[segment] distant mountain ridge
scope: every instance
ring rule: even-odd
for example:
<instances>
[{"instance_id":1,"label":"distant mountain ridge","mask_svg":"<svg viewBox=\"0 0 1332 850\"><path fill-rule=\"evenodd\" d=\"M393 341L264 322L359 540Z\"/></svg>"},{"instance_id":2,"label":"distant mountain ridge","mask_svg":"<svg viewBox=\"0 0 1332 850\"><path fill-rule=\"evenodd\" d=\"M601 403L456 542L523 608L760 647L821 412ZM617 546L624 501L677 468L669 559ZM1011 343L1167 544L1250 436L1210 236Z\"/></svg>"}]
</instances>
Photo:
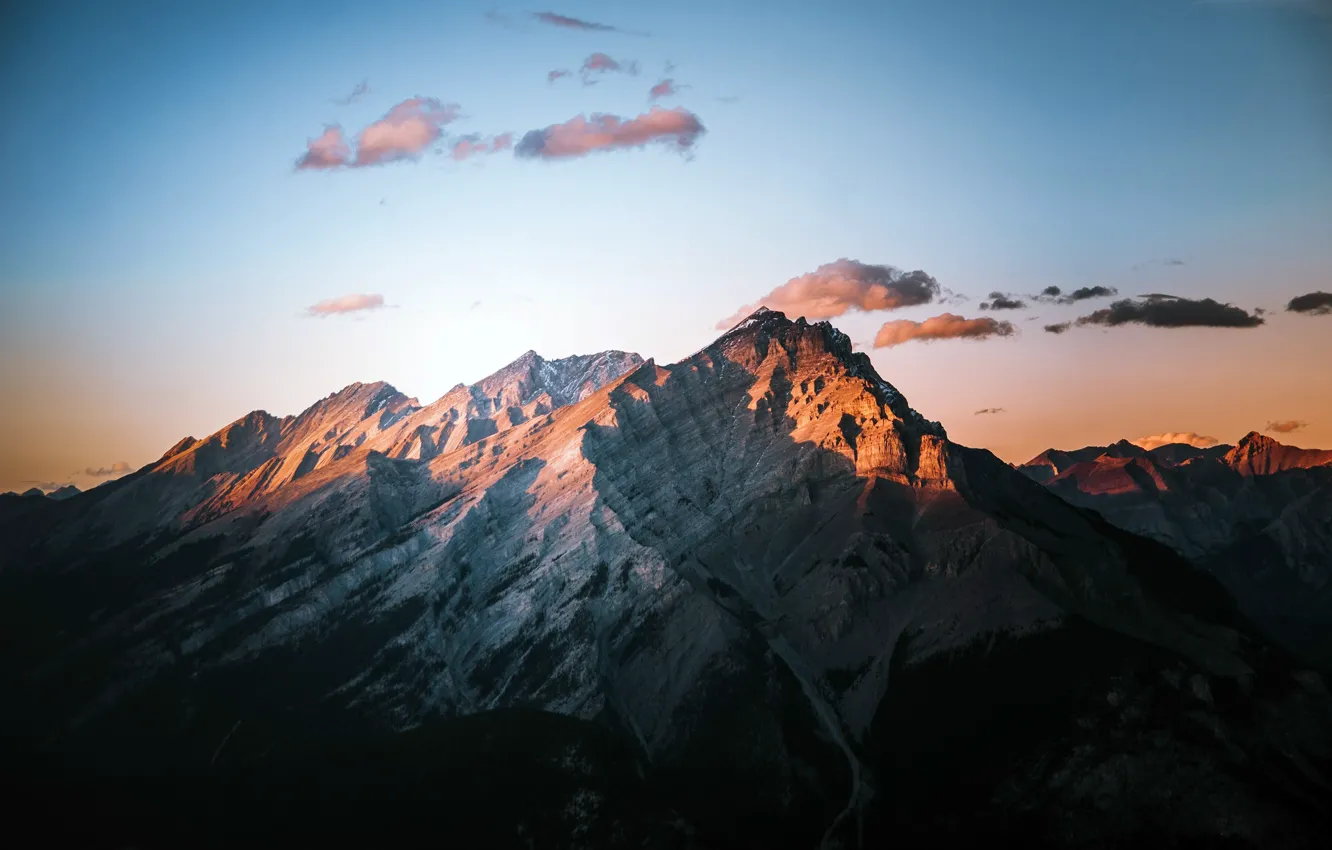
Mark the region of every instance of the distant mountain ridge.
<instances>
[{"instance_id":1,"label":"distant mountain ridge","mask_svg":"<svg viewBox=\"0 0 1332 850\"><path fill-rule=\"evenodd\" d=\"M1221 578L1246 611L1270 632L1314 663L1332 667L1332 487L1332 450L1291 447L1253 431L1234 444L1203 448L1173 443L1147 451L1127 441L1069 451L1047 450L1018 468L1074 504L1094 509L1119 526L1164 542Z\"/></svg>"}]
</instances>

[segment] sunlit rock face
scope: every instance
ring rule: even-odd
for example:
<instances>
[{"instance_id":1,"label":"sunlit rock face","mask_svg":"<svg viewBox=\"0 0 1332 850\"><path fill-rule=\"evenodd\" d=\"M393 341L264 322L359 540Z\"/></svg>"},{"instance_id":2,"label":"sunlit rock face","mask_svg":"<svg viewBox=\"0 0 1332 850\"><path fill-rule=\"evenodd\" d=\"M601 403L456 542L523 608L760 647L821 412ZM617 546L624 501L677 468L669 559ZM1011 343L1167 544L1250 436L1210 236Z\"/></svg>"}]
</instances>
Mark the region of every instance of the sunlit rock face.
<instances>
[{"instance_id":1,"label":"sunlit rock face","mask_svg":"<svg viewBox=\"0 0 1332 850\"><path fill-rule=\"evenodd\" d=\"M6 549L7 623L21 637L2 658L34 698L10 703L11 727L32 730L32 739L129 758L117 742L136 741L136 757L180 766L221 761L238 768L292 747L330 748L346 735L433 728L521 707L550 712L617 736L698 846L875 846L891 837L929 842L962 822L969 837L1016 830L1036 844L1077 845L1149 834L1298 842L1322 790L1269 799L1254 789L1291 758L1322 783L1330 715L1321 679L1281 668L1218 586L1162 546L1125 533L1047 491L989 454L950 443L942 426L918 414L839 330L762 309L699 353L666 367L616 352L549 362L530 354L486 381L423 407L382 385L346 390L290 421L256 414L203 442L185 444L105 495L60 502ZM1114 784L1125 770L1143 781Z\"/></svg>"}]
</instances>

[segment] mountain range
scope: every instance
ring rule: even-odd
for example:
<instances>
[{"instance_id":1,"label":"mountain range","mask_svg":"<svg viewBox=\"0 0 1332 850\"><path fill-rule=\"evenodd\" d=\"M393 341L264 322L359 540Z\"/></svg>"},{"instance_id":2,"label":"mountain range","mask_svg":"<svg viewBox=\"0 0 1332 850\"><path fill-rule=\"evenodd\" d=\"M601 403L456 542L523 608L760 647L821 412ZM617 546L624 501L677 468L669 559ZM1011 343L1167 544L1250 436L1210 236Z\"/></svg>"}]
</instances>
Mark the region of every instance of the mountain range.
<instances>
[{"instance_id":1,"label":"mountain range","mask_svg":"<svg viewBox=\"0 0 1332 850\"><path fill-rule=\"evenodd\" d=\"M1168 444L1147 451L1128 441L1071 451L1047 450L1018 468L1071 503L1094 509L1116 525L1167 544L1221 580L1233 594L1242 609L1271 636L1319 668L1332 668L1332 450L1301 449L1251 431L1236 444L1199 448L1184 444Z\"/></svg>"},{"instance_id":2,"label":"mountain range","mask_svg":"<svg viewBox=\"0 0 1332 850\"><path fill-rule=\"evenodd\" d=\"M0 663L7 772L22 778L31 817L141 846L215 846L368 833L383 841L421 833L500 847L914 847L1001 840L1035 846L1315 846L1332 802L1332 696L1310 662L1274 643L1212 557L1253 541L1253 523L1174 505L1177 486L1288 502L1264 528L1280 558L1327 540L1326 484L1312 456L1247 440L1230 450L1046 453L1020 469L950 440L943 425L919 415L837 328L761 309L702 350L670 366L618 351L547 362L532 352L489 378L424 407L385 384L353 385L291 418L255 411L205 439L187 438L134 474L66 499L0 499ZM94 813L78 824L49 817L74 807Z\"/></svg>"}]
</instances>

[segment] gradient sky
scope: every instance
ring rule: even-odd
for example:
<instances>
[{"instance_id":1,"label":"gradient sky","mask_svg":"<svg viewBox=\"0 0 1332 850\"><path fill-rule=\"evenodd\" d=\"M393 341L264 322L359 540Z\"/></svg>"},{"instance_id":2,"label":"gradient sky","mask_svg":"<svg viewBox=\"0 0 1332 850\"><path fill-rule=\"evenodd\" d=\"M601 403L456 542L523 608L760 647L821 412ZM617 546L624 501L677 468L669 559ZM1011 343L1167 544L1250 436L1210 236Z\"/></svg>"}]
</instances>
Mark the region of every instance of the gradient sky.
<instances>
[{"instance_id":1,"label":"gradient sky","mask_svg":"<svg viewBox=\"0 0 1332 850\"><path fill-rule=\"evenodd\" d=\"M952 312L975 317L986 293L1104 285L1129 296L1156 291L1271 311L1258 329L1079 328L1058 336L1040 330L1107 304L1034 308L1009 315L1021 332L1005 340L916 342L870 353L880 372L956 440L1019 462L1049 446L1070 447L1189 430L1230 441L1275 419L1308 422L1283 441L1332 447L1332 318L1282 312L1290 297L1332 287L1332 18L1325 3L1269 0L879 0L875 2L571 2L530 7L461 2L50 2L6 5L0 31L0 490L104 480L74 470L149 463L184 435L205 436L254 408L289 414L354 381L386 380L425 403L534 349L550 358L617 347L672 363L712 341L716 322L788 280L841 257L925 271L971 301L841 316L834 323L867 344L884 321ZM503 152L456 162L445 156L326 173L293 169L307 142L336 121L350 136L414 95L462 105L447 133L524 133L598 111L630 118L648 110L647 90L665 75L688 87L662 105L690 109L707 128L688 157L653 145L549 162ZM639 76L608 74L595 86L545 77L598 51L641 64ZM383 294L384 309L315 319L305 312L314 303L356 293ZM584 31L539 23L530 13L547 10L629 31ZM370 90L348 105L337 104L365 80Z\"/></svg>"}]
</instances>

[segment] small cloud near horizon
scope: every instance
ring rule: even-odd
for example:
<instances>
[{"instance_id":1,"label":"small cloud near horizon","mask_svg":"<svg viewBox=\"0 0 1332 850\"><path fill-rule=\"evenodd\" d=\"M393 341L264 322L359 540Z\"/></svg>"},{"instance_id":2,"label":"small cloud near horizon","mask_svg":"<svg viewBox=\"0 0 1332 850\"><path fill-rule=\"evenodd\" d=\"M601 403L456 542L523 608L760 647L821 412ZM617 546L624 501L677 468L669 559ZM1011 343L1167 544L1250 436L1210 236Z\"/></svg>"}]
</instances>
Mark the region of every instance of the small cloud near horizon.
<instances>
[{"instance_id":1,"label":"small cloud near horizon","mask_svg":"<svg viewBox=\"0 0 1332 850\"><path fill-rule=\"evenodd\" d=\"M1310 424L1302 420L1284 420L1282 421L1268 421L1264 430L1271 432L1285 434L1294 432L1305 428Z\"/></svg>"},{"instance_id":2,"label":"small cloud near horizon","mask_svg":"<svg viewBox=\"0 0 1332 850\"><path fill-rule=\"evenodd\" d=\"M742 306L733 315L718 322L716 328L720 330L729 329L762 306L794 316L802 316L814 320L835 318L849 311L867 312L896 309L927 304L941 298L942 288L936 279L920 270L906 272L893 266L869 264L846 258L841 258L836 261L822 265L814 271L791 279L752 304Z\"/></svg>"},{"instance_id":3,"label":"small cloud near horizon","mask_svg":"<svg viewBox=\"0 0 1332 850\"><path fill-rule=\"evenodd\" d=\"M1047 303L1070 304L1086 300L1113 296L1119 294L1116 288L1099 286L1081 287L1065 294L1059 286L1048 286L1038 294L1031 297L1035 300Z\"/></svg>"},{"instance_id":4,"label":"small cloud near horizon","mask_svg":"<svg viewBox=\"0 0 1332 850\"><path fill-rule=\"evenodd\" d=\"M1332 315L1332 293L1316 291L1293 297L1286 305L1286 311L1300 313L1306 315Z\"/></svg>"},{"instance_id":5,"label":"small cloud near horizon","mask_svg":"<svg viewBox=\"0 0 1332 850\"><path fill-rule=\"evenodd\" d=\"M615 115L595 113L588 117L579 115L563 123L527 132L513 149L516 157L538 159L564 159L584 156L592 152L641 147L651 143L660 143L687 155L698 139L706 130L696 115L682 108L666 109L654 106L650 111L627 120Z\"/></svg>"},{"instance_id":6,"label":"small cloud near horizon","mask_svg":"<svg viewBox=\"0 0 1332 850\"><path fill-rule=\"evenodd\" d=\"M1059 322L1061 323L1048 324L1044 326L1044 330L1049 333L1056 334L1062 334L1069 330L1071 326L1071 322Z\"/></svg>"},{"instance_id":7,"label":"small cloud near horizon","mask_svg":"<svg viewBox=\"0 0 1332 850\"><path fill-rule=\"evenodd\" d=\"M1219 445L1220 441L1216 437L1202 435L1192 432L1167 432L1159 434L1141 437L1129 442L1149 451L1158 447L1171 444L1185 444L1198 448L1208 448Z\"/></svg>"},{"instance_id":8,"label":"small cloud near horizon","mask_svg":"<svg viewBox=\"0 0 1332 850\"><path fill-rule=\"evenodd\" d=\"M462 161L477 155L493 154L511 149L513 145L513 133L503 133L487 138L474 134L463 137L453 145L450 155L455 161Z\"/></svg>"},{"instance_id":9,"label":"small cloud near horizon","mask_svg":"<svg viewBox=\"0 0 1332 850\"><path fill-rule=\"evenodd\" d=\"M133 471L129 463L123 461L114 463L109 467L101 467L97 468L89 467L85 468L81 473L74 473L84 475L88 477L119 477L127 474Z\"/></svg>"},{"instance_id":10,"label":"small cloud near horizon","mask_svg":"<svg viewBox=\"0 0 1332 850\"><path fill-rule=\"evenodd\" d=\"M926 342L951 339L982 340L998 337L1011 337L1017 335L1017 329L1011 322L997 320L989 317L970 319L951 313L945 313L919 322L908 320L887 321L879 330L874 341L874 348L894 347L915 340Z\"/></svg>"},{"instance_id":11,"label":"small cloud near horizon","mask_svg":"<svg viewBox=\"0 0 1332 850\"><path fill-rule=\"evenodd\" d=\"M990 408L985 408L975 411L973 415L989 415L998 414L1006 412L1006 409L1001 407L992 407Z\"/></svg>"},{"instance_id":12,"label":"small cloud near horizon","mask_svg":"<svg viewBox=\"0 0 1332 850\"><path fill-rule=\"evenodd\" d=\"M362 312L380 309L384 307L384 297L379 294L351 294L321 301L307 308L308 315L321 318L329 316Z\"/></svg>"}]
</instances>

